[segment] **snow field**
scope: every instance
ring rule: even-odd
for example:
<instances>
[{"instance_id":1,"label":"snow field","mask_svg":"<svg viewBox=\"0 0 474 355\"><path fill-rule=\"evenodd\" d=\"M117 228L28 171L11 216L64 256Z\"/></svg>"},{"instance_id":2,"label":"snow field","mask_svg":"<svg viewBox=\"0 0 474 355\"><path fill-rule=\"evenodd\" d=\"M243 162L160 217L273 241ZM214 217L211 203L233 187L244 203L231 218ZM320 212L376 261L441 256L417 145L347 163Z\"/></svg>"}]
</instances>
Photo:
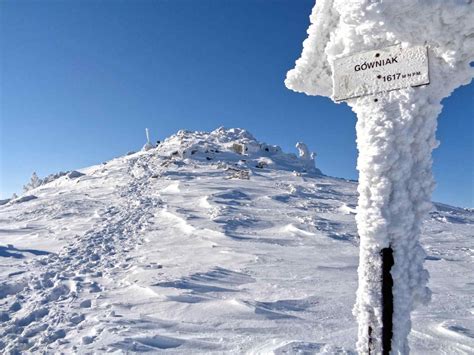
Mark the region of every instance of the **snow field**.
<instances>
[{"instance_id":1,"label":"snow field","mask_svg":"<svg viewBox=\"0 0 474 355\"><path fill-rule=\"evenodd\" d=\"M240 353L354 353L358 327L351 313L357 285L358 243L354 214L340 211L355 207L357 199L356 183L305 171L307 165L275 148L271 153L262 148L242 156L231 149L234 143L260 146L246 131L221 129L210 133L182 132L153 149L116 159L81 171L86 174L72 181L64 177L28 192L39 198L27 202L0 206L0 240L13 245L6 252L21 254L20 258L1 256L0 303L2 310L0 328L2 352L113 352ZM468 306L469 282L465 272L471 269L473 212L440 205L425 228L428 255L426 263L432 276L433 303L415 313L410 341L414 352L469 353L472 349L472 307ZM261 156L270 158L276 164L265 168L256 167ZM188 157L189 148L197 145L209 147ZM234 169L248 172L249 179L236 174ZM33 250L48 255L36 255L24 250ZM439 282L449 276L450 284Z\"/></svg>"}]
</instances>

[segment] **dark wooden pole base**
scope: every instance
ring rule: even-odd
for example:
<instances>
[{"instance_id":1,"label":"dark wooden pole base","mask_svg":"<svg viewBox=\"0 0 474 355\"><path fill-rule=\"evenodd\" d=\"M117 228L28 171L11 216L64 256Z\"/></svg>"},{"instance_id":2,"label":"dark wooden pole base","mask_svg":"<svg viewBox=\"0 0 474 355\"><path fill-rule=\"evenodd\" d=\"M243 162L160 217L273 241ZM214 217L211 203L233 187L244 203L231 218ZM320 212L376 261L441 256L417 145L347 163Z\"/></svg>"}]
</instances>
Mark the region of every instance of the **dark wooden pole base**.
<instances>
[{"instance_id":1,"label":"dark wooden pole base","mask_svg":"<svg viewBox=\"0 0 474 355\"><path fill-rule=\"evenodd\" d=\"M393 279L390 272L392 267L394 264L393 249L391 247L382 249L381 253L382 263L382 270L381 281L382 285L381 289L382 297L382 336L381 343L383 355L389 355L391 350L391 344L393 332ZM373 353L374 343L373 334L373 329L369 326L368 332L369 340L369 355Z\"/></svg>"},{"instance_id":2,"label":"dark wooden pole base","mask_svg":"<svg viewBox=\"0 0 474 355\"><path fill-rule=\"evenodd\" d=\"M390 272L392 267L394 264L393 251L391 247L385 248L381 251L382 261L382 355L389 355L391 350L391 345L393 330L393 279Z\"/></svg>"}]
</instances>

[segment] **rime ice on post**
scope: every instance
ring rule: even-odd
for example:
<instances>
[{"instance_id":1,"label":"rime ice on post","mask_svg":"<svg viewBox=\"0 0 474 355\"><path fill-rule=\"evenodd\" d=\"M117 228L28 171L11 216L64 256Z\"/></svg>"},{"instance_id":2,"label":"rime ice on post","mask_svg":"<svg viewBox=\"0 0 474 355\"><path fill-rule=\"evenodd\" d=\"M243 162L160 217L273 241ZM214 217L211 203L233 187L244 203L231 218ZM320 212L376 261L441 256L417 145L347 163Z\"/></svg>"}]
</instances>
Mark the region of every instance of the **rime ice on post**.
<instances>
[{"instance_id":1,"label":"rime ice on post","mask_svg":"<svg viewBox=\"0 0 474 355\"><path fill-rule=\"evenodd\" d=\"M307 38L304 42L301 58L297 60L295 69L289 71L285 83L288 88L311 95L319 95L334 98L334 64L336 60L366 51L381 50L395 45L402 51L421 46L426 47L429 61L429 85L417 87L402 87L392 91L374 90L375 94L350 98L346 101L357 115L357 142L359 153L357 167L359 171L359 204L356 217L360 239L359 287L354 312L360 325L357 348L360 353L380 353L405 354L409 352L408 337L411 327L410 313L416 304L430 301L430 292L427 287L428 273L423 267L425 254L419 243L421 225L431 206L431 195L434 185L431 169L432 162L431 151L438 146L435 136L438 116L442 108L441 101L459 86L468 84L473 78L473 69L469 65L474 59L474 5L469 0L432 0L365 1L319 0L313 9ZM393 327L391 343L382 337L384 318L382 299L382 279L393 278ZM393 248L393 267L383 274L381 251ZM388 64L384 74L391 80L399 74L390 72ZM382 79L382 74L374 75L374 81ZM391 257L384 254L387 261ZM368 69L365 74L372 75Z\"/></svg>"}]
</instances>

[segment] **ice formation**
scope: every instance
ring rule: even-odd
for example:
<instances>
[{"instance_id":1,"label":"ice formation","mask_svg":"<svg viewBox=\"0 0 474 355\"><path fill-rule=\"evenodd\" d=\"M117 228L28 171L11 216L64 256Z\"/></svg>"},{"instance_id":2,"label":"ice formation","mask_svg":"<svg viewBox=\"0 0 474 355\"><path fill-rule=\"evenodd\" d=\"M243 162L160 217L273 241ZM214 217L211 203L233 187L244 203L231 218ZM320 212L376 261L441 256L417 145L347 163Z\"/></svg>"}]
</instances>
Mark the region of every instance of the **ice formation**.
<instances>
[{"instance_id":1,"label":"ice formation","mask_svg":"<svg viewBox=\"0 0 474 355\"><path fill-rule=\"evenodd\" d=\"M398 44L404 47L422 45L428 46L430 85L417 88L409 88L376 95L377 103L372 96L353 99L347 101L357 115L357 142L359 153L357 167L360 173L357 224L361 241L360 250L359 287L354 311L359 323L358 352L365 353L369 352L368 325L373 327L374 339L379 339L381 330L380 275L380 250L391 245L394 250L395 264L392 269L394 302L392 354L409 353L407 337L411 329L410 313L416 303L429 301L430 293L427 287L428 273L423 267L425 254L418 241L422 220L430 208L430 198L434 185L431 169L432 162L431 153L438 144L435 137L438 116L442 108L441 100L450 95L455 88L469 83L474 75L470 64L474 59L474 7L471 1L451 0L350 1L336 0L320 0L313 9L307 38L303 44L303 52L294 69L289 71L285 83L288 88L311 95L332 96L332 64L335 59L351 54ZM381 353L381 343L374 342L373 347L374 353Z\"/></svg>"},{"instance_id":2,"label":"ice formation","mask_svg":"<svg viewBox=\"0 0 474 355\"><path fill-rule=\"evenodd\" d=\"M307 167L308 171L313 169L315 165L315 161L316 153L312 152L310 152L306 144L302 142L297 142L296 147L298 150L300 159L301 159L307 162Z\"/></svg>"},{"instance_id":3,"label":"ice formation","mask_svg":"<svg viewBox=\"0 0 474 355\"><path fill-rule=\"evenodd\" d=\"M24 192L26 192L39 186L43 183L42 179L40 179L36 173L37 172L33 172L29 182L25 185L23 187Z\"/></svg>"}]
</instances>

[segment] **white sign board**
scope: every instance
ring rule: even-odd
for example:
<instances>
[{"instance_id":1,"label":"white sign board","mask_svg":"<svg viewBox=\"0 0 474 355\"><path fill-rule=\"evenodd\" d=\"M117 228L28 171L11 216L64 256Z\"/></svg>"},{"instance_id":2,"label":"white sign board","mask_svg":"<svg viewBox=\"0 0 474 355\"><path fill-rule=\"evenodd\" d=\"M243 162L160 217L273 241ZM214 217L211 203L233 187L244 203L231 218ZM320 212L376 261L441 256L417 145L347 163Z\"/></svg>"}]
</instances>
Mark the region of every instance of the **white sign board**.
<instances>
[{"instance_id":1,"label":"white sign board","mask_svg":"<svg viewBox=\"0 0 474 355\"><path fill-rule=\"evenodd\" d=\"M425 46L419 46L408 48L403 48L397 45L382 49L359 53L334 60L333 73L333 99L337 101L404 88L429 84L428 60L427 49Z\"/></svg>"}]
</instances>

